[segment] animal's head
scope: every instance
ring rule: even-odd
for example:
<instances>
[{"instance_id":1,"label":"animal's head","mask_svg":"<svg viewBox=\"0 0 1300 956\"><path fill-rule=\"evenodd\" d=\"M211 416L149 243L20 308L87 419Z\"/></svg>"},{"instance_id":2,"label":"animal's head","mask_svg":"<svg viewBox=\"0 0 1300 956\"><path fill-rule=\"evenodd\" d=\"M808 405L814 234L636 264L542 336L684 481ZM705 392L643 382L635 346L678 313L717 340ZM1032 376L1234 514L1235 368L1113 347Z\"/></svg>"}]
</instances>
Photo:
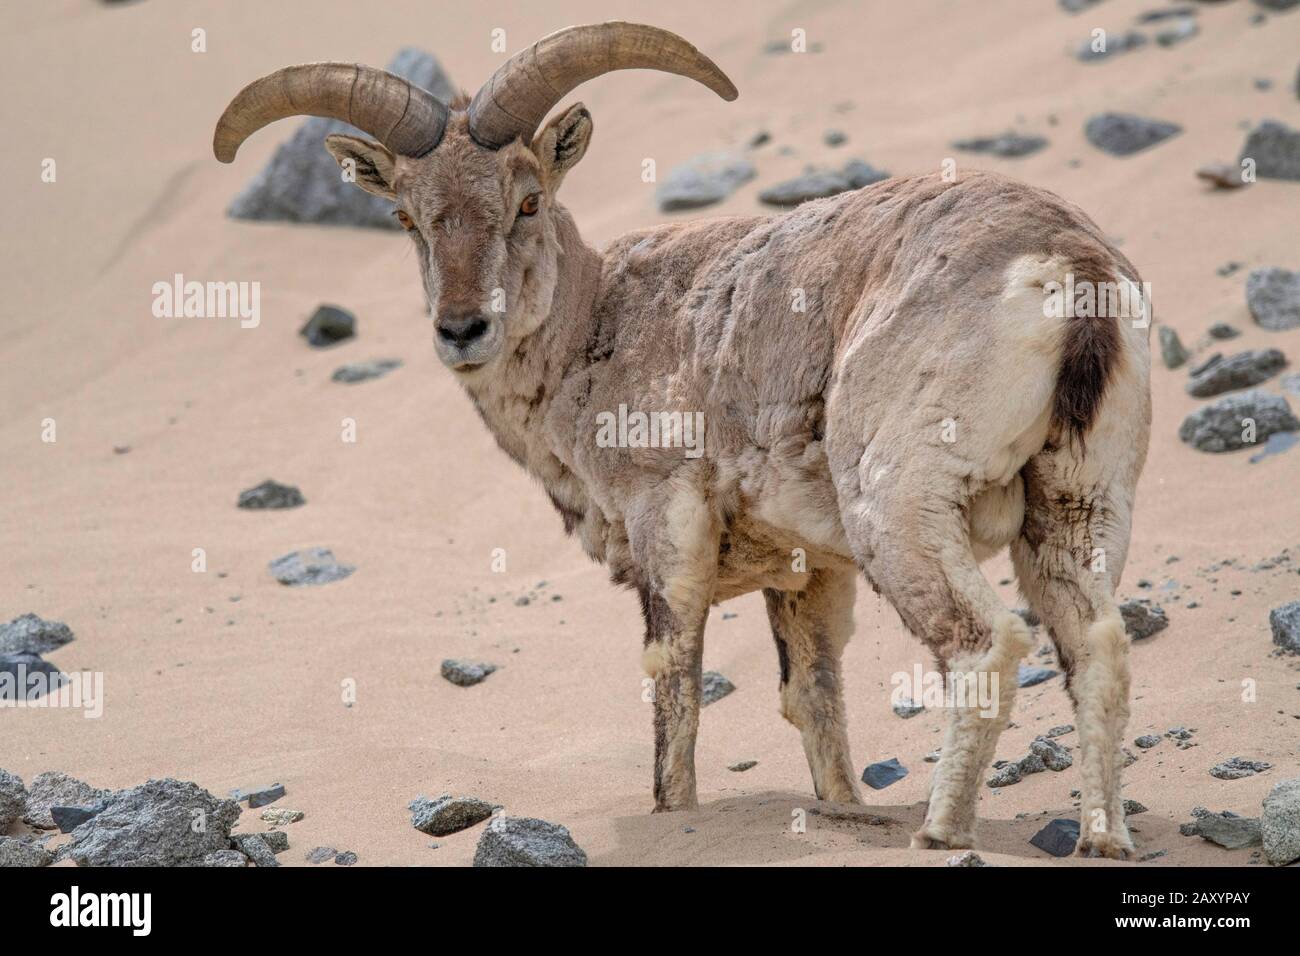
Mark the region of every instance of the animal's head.
<instances>
[{"instance_id":1,"label":"animal's head","mask_svg":"<svg viewBox=\"0 0 1300 956\"><path fill-rule=\"evenodd\" d=\"M395 214L414 242L435 327L433 339L440 359L448 366L470 376L488 365L506 344L532 333L548 315L559 272L555 195L566 174L584 155L593 130L591 115L581 103L569 107L539 129L543 119L575 86L609 71L633 68L655 69L696 79L729 101L737 96L736 88L715 64L683 39L667 31L643 25L613 22L567 28L548 36L504 63L468 104L444 104L427 91L385 71L352 64L324 63L288 67L255 81L238 94L218 121L213 150L221 162L231 162L245 138L272 121L299 114L340 118L373 137L375 141L337 134L327 137L325 146L360 188L395 202Z\"/></svg>"}]
</instances>

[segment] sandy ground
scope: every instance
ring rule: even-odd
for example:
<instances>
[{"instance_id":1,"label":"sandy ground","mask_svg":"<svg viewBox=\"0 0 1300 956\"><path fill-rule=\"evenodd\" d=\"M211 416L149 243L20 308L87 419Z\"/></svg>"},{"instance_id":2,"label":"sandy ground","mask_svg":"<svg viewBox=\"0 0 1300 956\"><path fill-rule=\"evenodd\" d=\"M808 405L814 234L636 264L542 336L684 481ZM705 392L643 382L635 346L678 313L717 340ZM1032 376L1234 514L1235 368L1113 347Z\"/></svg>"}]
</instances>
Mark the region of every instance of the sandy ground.
<instances>
[{"instance_id":1,"label":"sandy ground","mask_svg":"<svg viewBox=\"0 0 1300 956\"><path fill-rule=\"evenodd\" d=\"M716 211L753 212L757 190L815 163L858 156L895 173L930 172L946 157L1010 173L1079 202L1118 241L1154 287L1157 315L1193 344L1218 320L1244 331L1230 347L1276 346L1300 354L1300 333L1265 333L1249 319L1242 290L1249 267L1295 266L1299 185L1267 181L1234 193L1209 193L1191 174L1200 163L1235 158L1249 123L1268 117L1298 125L1294 78L1300 11L1251 26L1252 3L1199 6L1202 35L1171 50L1152 46L1102 64L1079 64L1069 52L1095 25L1120 30L1161 0L1111 0L1078 17L1049 2L757 3L724 14L676 0L520 4L98 3L68 0L9 8L0 48L10 82L1 165L6 215L0 348L0 618L31 611L71 624L78 640L49 656L65 670L103 671L107 695L102 719L52 709L0 715L0 765L26 777L57 768L104 787L173 775L216 791L278 779L306 819L291 826L290 864L318 843L358 852L362 864L465 865L479 831L433 840L410 827L405 805L416 794L470 793L568 826L595 864L941 864L947 853L908 851L907 835L919 822L945 715L932 710L906 722L890 713L890 675L929 661L882 600L863 587L845 663L852 746L857 765L897 756L912 773L866 801L893 824L813 815L804 834L791 832L792 809L815 806L797 734L776 713L777 664L758 595L714 609L704 665L728 674L739 690L703 712L698 758L700 810L651 817L652 716L642 699L638 602L585 559L535 485L500 453L435 354L406 237L358 230L231 222L223 209L293 128L289 122L252 138L232 168L212 160L211 128L230 95L250 79L288 63L335 58L381 64L404 43L431 48L471 91L499 62L488 32L504 26L511 51L565 24L623 16L683 32L729 71L743 95L726 105L685 80L634 72L606 77L578 91L596 118L594 145L561 194L594 244L659 219L640 161L653 156L662 172L696 152L742 144L763 128L775 141L755 154L761 176ZM1194 805L1255 815L1272 782L1297 772L1300 667L1271 654L1268 609L1300 595L1295 565L1271 571L1205 570L1226 557L1247 566L1300 544L1300 451L1249 464L1249 453L1207 456L1178 443L1177 424L1197 403L1183 392L1184 373L1157 369L1151 455L1142 481L1124 597L1148 579L1172 626L1134 648L1132 737L1181 725L1198 729L1191 750L1163 742L1126 772L1126 794L1151 808L1133 821L1139 853L1168 852L1152 864L1247 864L1251 850L1230 852L1176 832ZM981 847L991 862L1058 865L1026 842L1048 817L1071 815L1077 768L981 794ZM174 275L262 282L262 324L152 317L151 285ZM1183 135L1127 160L1103 156L1082 138L1086 117L1113 108L1183 123ZM1060 679L1023 692L997 755L1017 759L1035 734L1074 719ZM266 562L293 549L320 545L359 567L350 579L321 588L287 589L271 579ZM359 314L360 337L326 352L308 349L296 331L318 302L339 302ZM1051 147L1024 160L977 159L951 151L950 140L1012 129L1049 136ZM302 487L308 506L278 513L236 510L236 493L270 476ZM437 676L443 657L487 659L506 666L482 685L464 691ZM380 381L345 387L328 380L338 364L394 356L406 365ZM1235 754L1274 762L1274 771L1230 783L1210 778L1208 767ZM765 55L763 45L800 26L823 53ZM192 28L207 29L208 53L189 52ZM820 141L829 126L850 136L838 151ZM42 158L57 159L57 183L39 181ZM1005 558L985 565L992 582L1011 576ZM342 418L357 419L359 441L340 441ZM508 572L491 573L492 549L506 548ZM208 553L207 573L191 571L193 548ZM343 706L341 684L357 681L356 705ZM56 419L57 442L40 440L44 418ZM726 766L747 757L759 765L741 775ZM1227 278L1215 273L1229 259L1246 266Z\"/></svg>"}]
</instances>

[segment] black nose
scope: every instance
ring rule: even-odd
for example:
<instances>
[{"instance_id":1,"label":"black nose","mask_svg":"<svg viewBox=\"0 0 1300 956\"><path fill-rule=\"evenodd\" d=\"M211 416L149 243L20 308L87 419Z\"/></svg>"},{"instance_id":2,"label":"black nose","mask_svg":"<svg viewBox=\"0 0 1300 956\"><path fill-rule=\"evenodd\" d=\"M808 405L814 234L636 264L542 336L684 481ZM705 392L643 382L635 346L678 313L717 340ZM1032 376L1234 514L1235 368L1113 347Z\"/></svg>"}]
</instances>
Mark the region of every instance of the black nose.
<instances>
[{"instance_id":1,"label":"black nose","mask_svg":"<svg viewBox=\"0 0 1300 956\"><path fill-rule=\"evenodd\" d=\"M437 334L445 342L464 348L483 336L488 328L488 322L476 311L466 313L449 313L440 315L437 324Z\"/></svg>"}]
</instances>

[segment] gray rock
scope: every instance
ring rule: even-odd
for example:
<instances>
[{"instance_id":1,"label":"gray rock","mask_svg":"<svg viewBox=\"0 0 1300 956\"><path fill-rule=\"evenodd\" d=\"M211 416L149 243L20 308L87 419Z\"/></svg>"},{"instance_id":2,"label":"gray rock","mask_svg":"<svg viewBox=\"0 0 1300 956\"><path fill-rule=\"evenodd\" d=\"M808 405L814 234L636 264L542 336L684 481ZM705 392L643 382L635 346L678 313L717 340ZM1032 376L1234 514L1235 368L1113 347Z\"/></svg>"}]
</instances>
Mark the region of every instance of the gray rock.
<instances>
[{"instance_id":1,"label":"gray rock","mask_svg":"<svg viewBox=\"0 0 1300 956\"><path fill-rule=\"evenodd\" d=\"M1122 803L1123 811L1125 816L1137 815L1143 813L1148 812L1148 808L1136 800L1128 799L1124 799Z\"/></svg>"},{"instance_id":2,"label":"gray rock","mask_svg":"<svg viewBox=\"0 0 1300 956\"><path fill-rule=\"evenodd\" d=\"M293 508L305 504L305 500L301 492L297 487L282 484L269 479L260 484L240 492L237 501L237 507L252 510L275 510Z\"/></svg>"},{"instance_id":3,"label":"gray rock","mask_svg":"<svg viewBox=\"0 0 1300 956\"><path fill-rule=\"evenodd\" d=\"M1300 777L1277 782L1264 800L1260 825L1265 854L1271 864L1281 866L1287 865L1300 858Z\"/></svg>"},{"instance_id":4,"label":"gray rock","mask_svg":"<svg viewBox=\"0 0 1300 956\"><path fill-rule=\"evenodd\" d=\"M889 173L875 168L860 159L849 159L841 169L841 174L847 179L851 189L857 189L891 178Z\"/></svg>"},{"instance_id":5,"label":"gray rock","mask_svg":"<svg viewBox=\"0 0 1300 956\"><path fill-rule=\"evenodd\" d=\"M1141 749L1150 749L1160 744L1163 738L1157 735L1152 734L1148 734L1137 737L1134 741L1134 744Z\"/></svg>"},{"instance_id":6,"label":"gray rock","mask_svg":"<svg viewBox=\"0 0 1300 956\"><path fill-rule=\"evenodd\" d=\"M1169 621L1166 612L1159 606L1146 599L1132 599L1122 603L1119 608L1128 636L1133 640L1145 639L1168 627Z\"/></svg>"},{"instance_id":7,"label":"gray rock","mask_svg":"<svg viewBox=\"0 0 1300 956\"><path fill-rule=\"evenodd\" d=\"M1194 834L1227 849L1236 849L1259 845L1261 841L1261 827L1259 819L1242 817L1226 811L1220 813L1206 813L1199 815L1193 826Z\"/></svg>"},{"instance_id":8,"label":"gray rock","mask_svg":"<svg viewBox=\"0 0 1300 956\"><path fill-rule=\"evenodd\" d=\"M1167 326L1160 326L1158 330L1162 361L1167 369L1175 369L1181 367L1189 358L1190 354L1182 343L1176 331Z\"/></svg>"},{"instance_id":9,"label":"gray rock","mask_svg":"<svg viewBox=\"0 0 1300 956\"><path fill-rule=\"evenodd\" d=\"M355 865L358 861L358 856L355 852L349 851L342 851L334 858L334 862L338 865L343 866L350 866Z\"/></svg>"},{"instance_id":10,"label":"gray rock","mask_svg":"<svg viewBox=\"0 0 1300 956\"><path fill-rule=\"evenodd\" d=\"M1276 267L1252 270L1247 280L1246 289L1247 304L1256 322L1262 327L1271 331L1285 331L1300 327L1300 272Z\"/></svg>"},{"instance_id":11,"label":"gray rock","mask_svg":"<svg viewBox=\"0 0 1300 956\"><path fill-rule=\"evenodd\" d=\"M334 848L330 847L318 846L309 851L304 858L311 864L319 864L332 861L337 857L338 851Z\"/></svg>"},{"instance_id":12,"label":"gray rock","mask_svg":"<svg viewBox=\"0 0 1300 956\"><path fill-rule=\"evenodd\" d=\"M1013 785L1019 783L1022 778L1022 772L1018 763L1007 763L996 771L986 782L989 788L999 788Z\"/></svg>"},{"instance_id":13,"label":"gray rock","mask_svg":"<svg viewBox=\"0 0 1300 956\"><path fill-rule=\"evenodd\" d=\"M1030 844L1055 857L1065 857L1073 853L1079 838L1079 823L1075 820L1058 818L1051 821L1030 839Z\"/></svg>"},{"instance_id":14,"label":"gray rock","mask_svg":"<svg viewBox=\"0 0 1300 956\"><path fill-rule=\"evenodd\" d=\"M1300 0L1253 0L1257 5L1273 11L1279 12L1288 10L1300 5Z\"/></svg>"},{"instance_id":15,"label":"gray rock","mask_svg":"<svg viewBox=\"0 0 1300 956\"><path fill-rule=\"evenodd\" d=\"M1189 375L1194 377L1204 373L1223 360L1223 354L1216 352L1196 365L1189 369Z\"/></svg>"},{"instance_id":16,"label":"gray rock","mask_svg":"<svg viewBox=\"0 0 1300 956\"><path fill-rule=\"evenodd\" d=\"M274 827L291 825L302 820L305 815L303 811L289 808L269 807L260 813L260 819Z\"/></svg>"},{"instance_id":17,"label":"gray rock","mask_svg":"<svg viewBox=\"0 0 1300 956\"><path fill-rule=\"evenodd\" d=\"M1249 133L1238 160L1254 159L1255 171L1258 177L1294 181L1300 181L1300 132L1276 121L1265 120Z\"/></svg>"},{"instance_id":18,"label":"gray rock","mask_svg":"<svg viewBox=\"0 0 1300 956\"><path fill-rule=\"evenodd\" d=\"M402 366L402 361L395 359L380 359L363 362L346 364L335 370L331 377L332 381L351 384L383 377L391 371Z\"/></svg>"},{"instance_id":19,"label":"gray rock","mask_svg":"<svg viewBox=\"0 0 1300 956\"><path fill-rule=\"evenodd\" d=\"M0 768L0 834L7 829L23 814L27 796L22 777Z\"/></svg>"},{"instance_id":20,"label":"gray rock","mask_svg":"<svg viewBox=\"0 0 1300 956\"><path fill-rule=\"evenodd\" d=\"M1194 5L1180 5L1174 7L1157 9L1146 11L1137 17L1137 21L1143 23L1157 22L1168 19L1187 16L1195 16L1199 11Z\"/></svg>"},{"instance_id":21,"label":"gray rock","mask_svg":"<svg viewBox=\"0 0 1300 956\"><path fill-rule=\"evenodd\" d=\"M311 548L289 553L271 562L269 568L274 577L282 584L289 586L316 586L338 581L348 577L355 571L355 566L338 563L330 550L322 548Z\"/></svg>"},{"instance_id":22,"label":"gray rock","mask_svg":"<svg viewBox=\"0 0 1300 956\"><path fill-rule=\"evenodd\" d=\"M33 613L26 613L0 626L0 654L46 654L75 640L74 634L67 625L61 622L45 620Z\"/></svg>"},{"instance_id":23,"label":"gray rock","mask_svg":"<svg viewBox=\"0 0 1300 956\"><path fill-rule=\"evenodd\" d=\"M1074 725L1059 725L1049 729L1044 736L1048 738L1057 738L1069 734L1075 730Z\"/></svg>"},{"instance_id":24,"label":"gray rock","mask_svg":"<svg viewBox=\"0 0 1300 956\"><path fill-rule=\"evenodd\" d=\"M249 859L242 853L234 849L223 849L208 854L203 858L202 867L215 868L245 867Z\"/></svg>"},{"instance_id":25,"label":"gray rock","mask_svg":"<svg viewBox=\"0 0 1300 956\"><path fill-rule=\"evenodd\" d=\"M710 152L695 157L671 170L656 189L656 200L661 213L701 208L723 201L742 185L754 177L757 171L753 163L741 156L724 152Z\"/></svg>"},{"instance_id":26,"label":"gray rock","mask_svg":"<svg viewBox=\"0 0 1300 956\"><path fill-rule=\"evenodd\" d=\"M581 867L587 864L587 855L574 841L566 827L533 818L522 818L499 815L492 819L481 835L477 845L473 863L474 867Z\"/></svg>"},{"instance_id":27,"label":"gray rock","mask_svg":"<svg viewBox=\"0 0 1300 956\"><path fill-rule=\"evenodd\" d=\"M925 708L923 704L915 702L908 698L904 698L893 704L892 709L895 715L903 719L908 719L917 715L923 712Z\"/></svg>"},{"instance_id":28,"label":"gray rock","mask_svg":"<svg viewBox=\"0 0 1300 956\"><path fill-rule=\"evenodd\" d=\"M107 800L103 811L73 831L70 857L83 866L156 866L199 865L208 854L230 848L230 831L241 811L234 801L220 799L193 783L167 778L113 793Z\"/></svg>"},{"instance_id":29,"label":"gray rock","mask_svg":"<svg viewBox=\"0 0 1300 956\"><path fill-rule=\"evenodd\" d=\"M836 129L829 129L823 132L823 143L832 148L840 146L847 142L847 136L843 131Z\"/></svg>"},{"instance_id":30,"label":"gray rock","mask_svg":"<svg viewBox=\"0 0 1300 956\"><path fill-rule=\"evenodd\" d=\"M1029 155L1039 151L1048 145L1047 139L1039 136L1028 136L1009 131L995 136L974 138L956 141L952 144L956 149L1006 158L1017 158Z\"/></svg>"},{"instance_id":31,"label":"gray rock","mask_svg":"<svg viewBox=\"0 0 1300 956\"><path fill-rule=\"evenodd\" d=\"M444 836L464 830L490 817L500 807L474 797L454 797L447 792L433 800L421 795L409 803L408 808L411 812L411 823L414 828L430 835Z\"/></svg>"},{"instance_id":32,"label":"gray rock","mask_svg":"<svg viewBox=\"0 0 1300 956\"><path fill-rule=\"evenodd\" d=\"M1227 396L1194 411L1185 418L1179 430L1179 439L1202 451L1213 453L1222 453L1246 447L1251 443L1243 440L1247 421L1254 421L1256 443L1265 441L1274 433L1300 431L1300 423L1283 397L1257 390Z\"/></svg>"},{"instance_id":33,"label":"gray rock","mask_svg":"<svg viewBox=\"0 0 1300 956\"><path fill-rule=\"evenodd\" d=\"M728 766L729 771L738 773L747 771L758 765L758 760L742 760Z\"/></svg>"},{"instance_id":34,"label":"gray rock","mask_svg":"<svg viewBox=\"0 0 1300 956\"><path fill-rule=\"evenodd\" d=\"M263 832L257 834L273 853L278 854L287 851L290 847L288 834L284 831L280 830L271 830Z\"/></svg>"},{"instance_id":35,"label":"gray rock","mask_svg":"<svg viewBox=\"0 0 1300 956\"><path fill-rule=\"evenodd\" d=\"M968 868L983 867L990 866L974 850L967 850L959 854L949 857L946 861L946 866L958 868Z\"/></svg>"},{"instance_id":36,"label":"gray rock","mask_svg":"<svg viewBox=\"0 0 1300 956\"><path fill-rule=\"evenodd\" d=\"M280 782L268 785L261 785L245 788L238 788L230 792L230 798L240 803L247 802L249 808L254 809L272 804L277 800L286 795L286 789Z\"/></svg>"},{"instance_id":37,"label":"gray rock","mask_svg":"<svg viewBox=\"0 0 1300 956\"><path fill-rule=\"evenodd\" d=\"M458 686L467 687L480 683L499 668L494 664L450 659L444 659L441 665L441 676L448 681Z\"/></svg>"},{"instance_id":38,"label":"gray rock","mask_svg":"<svg viewBox=\"0 0 1300 956\"><path fill-rule=\"evenodd\" d=\"M310 345L317 348L327 347L354 336L356 332L356 318L352 313L340 307L326 304L319 306L299 331L299 334L305 337Z\"/></svg>"},{"instance_id":39,"label":"gray rock","mask_svg":"<svg viewBox=\"0 0 1300 956\"><path fill-rule=\"evenodd\" d=\"M0 675L8 675L7 680L0 681L0 699L9 699L10 695L17 700L33 701L60 687L68 680L55 664L44 661L38 654L27 653L0 654Z\"/></svg>"},{"instance_id":40,"label":"gray rock","mask_svg":"<svg viewBox=\"0 0 1300 956\"><path fill-rule=\"evenodd\" d=\"M1234 354L1214 364L1189 380L1186 386L1187 393L1195 397L1205 398L1259 384L1276 374L1288 364L1283 353L1276 348L1257 350L1249 350Z\"/></svg>"},{"instance_id":41,"label":"gray rock","mask_svg":"<svg viewBox=\"0 0 1300 956\"><path fill-rule=\"evenodd\" d=\"M1171 26L1156 33L1155 39L1159 45L1167 47L1174 46L1199 34L1199 28L1195 20L1191 18L1179 18Z\"/></svg>"},{"instance_id":42,"label":"gray rock","mask_svg":"<svg viewBox=\"0 0 1300 956\"><path fill-rule=\"evenodd\" d=\"M862 781L875 790L883 789L903 779L909 772L895 757L888 760L877 762L866 766L862 776Z\"/></svg>"},{"instance_id":43,"label":"gray rock","mask_svg":"<svg viewBox=\"0 0 1300 956\"><path fill-rule=\"evenodd\" d=\"M392 215L394 204L359 190L355 184L344 182L339 167L322 146L326 136L334 133L367 136L341 121L315 117L305 121L286 142L279 146L268 164L233 201L227 213L237 219L284 221L392 229L399 228ZM386 69L410 80L446 102L457 92L436 59L430 54L410 47L399 52Z\"/></svg>"},{"instance_id":44,"label":"gray rock","mask_svg":"<svg viewBox=\"0 0 1300 956\"><path fill-rule=\"evenodd\" d=\"M1046 771L1046 765L1043 759L1038 755L1034 753L1030 753L1018 761L1015 765L1018 769L1022 777Z\"/></svg>"},{"instance_id":45,"label":"gray rock","mask_svg":"<svg viewBox=\"0 0 1300 956\"><path fill-rule=\"evenodd\" d=\"M236 834L231 836L231 843L257 867L276 867L280 865L269 845L265 842L260 834L254 833L250 834Z\"/></svg>"},{"instance_id":46,"label":"gray rock","mask_svg":"<svg viewBox=\"0 0 1300 956\"><path fill-rule=\"evenodd\" d=\"M1227 780L1241 779L1272 768L1272 764L1262 761L1253 761L1237 756L1213 766L1209 771L1210 775L1218 779Z\"/></svg>"},{"instance_id":47,"label":"gray rock","mask_svg":"<svg viewBox=\"0 0 1300 956\"><path fill-rule=\"evenodd\" d=\"M1017 682L1019 687L1024 688L1037 685L1057 676L1059 672L1053 669L1041 667L1036 667L1020 664L1018 668Z\"/></svg>"},{"instance_id":48,"label":"gray rock","mask_svg":"<svg viewBox=\"0 0 1300 956\"><path fill-rule=\"evenodd\" d=\"M1181 127L1172 123L1144 118L1136 115L1111 112L1097 115L1089 119L1085 126L1085 136L1092 145L1113 156L1128 156L1151 147L1181 132Z\"/></svg>"},{"instance_id":49,"label":"gray rock","mask_svg":"<svg viewBox=\"0 0 1300 956\"><path fill-rule=\"evenodd\" d=\"M853 188L847 177L840 171L824 169L813 169L793 178L778 183L760 192L758 199L765 204L781 207L792 207L810 200L829 197L849 190Z\"/></svg>"},{"instance_id":50,"label":"gray rock","mask_svg":"<svg viewBox=\"0 0 1300 956\"><path fill-rule=\"evenodd\" d=\"M1270 611L1269 620L1274 644L1293 654L1300 654L1300 599L1280 606Z\"/></svg>"},{"instance_id":51,"label":"gray rock","mask_svg":"<svg viewBox=\"0 0 1300 956\"><path fill-rule=\"evenodd\" d=\"M1146 45L1147 37L1139 31L1130 31L1126 33L1118 33L1107 36L1102 49L1095 49L1092 37L1080 42L1075 51L1076 58L1084 62L1099 62L1121 53L1130 52Z\"/></svg>"},{"instance_id":52,"label":"gray rock","mask_svg":"<svg viewBox=\"0 0 1300 956\"><path fill-rule=\"evenodd\" d=\"M101 812L106 804L106 800L102 800L92 804L71 806L56 805L49 808L49 815L55 827L62 833L72 833L76 828L94 817Z\"/></svg>"},{"instance_id":53,"label":"gray rock","mask_svg":"<svg viewBox=\"0 0 1300 956\"><path fill-rule=\"evenodd\" d=\"M715 671L705 671L702 676L701 699L701 707L708 706L722 699L734 691L736 687L730 680L720 673Z\"/></svg>"},{"instance_id":54,"label":"gray rock","mask_svg":"<svg viewBox=\"0 0 1300 956\"><path fill-rule=\"evenodd\" d=\"M1208 330L1209 337L1219 340L1229 340L1238 337L1241 333L1239 330L1228 324L1223 322L1215 322Z\"/></svg>"},{"instance_id":55,"label":"gray rock","mask_svg":"<svg viewBox=\"0 0 1300 956\"><path fill-rule=\"evenodd\" d=\"M1280 384L1283 390L1292 395L1300 396L1300 373L1292 373L1282 377Z\"/></svg>"},{"instance_id":56,"label":"gray rock","mask_svg":"<svg viewBox=\"0 0 1300 956\"><path fill-rule=\"evenodd\" d=\"M1103 1L1101 0L1058 0L1059 6L1065 11L1073 14L1081 12Z\"/></svg>"},{"instance_id":57,"label":"gray rock","mask_svg":"<svg viewBox=\"0 0 1300 956\"><path fill-rule=\"evenodd\" d=\"M874 168L860 159L850 159L840 170L809 168L801 175L774 185L759 193L759 200L766 204L786 208L814 199L824 198L872 184L890 178L888 173Z\"/></svg>"},{"instance_id":58,"label":"gray rock","mask_svg":"<svg viewBox=\"0 0 1300 956\"><path fill-rule=\"evenodd\" d=\"M1057 773L1072 766L1072 756L1069 749L1045 736L1038 736L1030 744L1031 753L1041 759L1047 769Z\"/></svg>"},{"instance_id":59,"label":"gray rock","mask_svg":"<svg viewBox=\"0 0 1300 956\"><path fill-rule=\"evenodd\" d=\"M42 846L34 841L11 837L0 836L0 868L31 868L47 866L54 861L54 856Z\"/></svg>"}]
</instances>

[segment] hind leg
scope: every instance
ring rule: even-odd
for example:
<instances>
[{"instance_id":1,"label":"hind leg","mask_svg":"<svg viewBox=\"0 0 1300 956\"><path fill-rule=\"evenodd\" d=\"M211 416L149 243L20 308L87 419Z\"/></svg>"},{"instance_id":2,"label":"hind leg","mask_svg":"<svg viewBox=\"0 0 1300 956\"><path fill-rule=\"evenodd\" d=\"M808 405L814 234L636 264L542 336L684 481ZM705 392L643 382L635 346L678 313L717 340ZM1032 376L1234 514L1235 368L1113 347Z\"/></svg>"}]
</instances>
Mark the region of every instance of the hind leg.
<instances>
[{"instance_id":1,"label":"hind leg","mask_svg":"<svg viewBox=\"0 0 1300 956\"><path fill-rule=\"evenodd\" d=\"M924 825L913 837L914 848L960 848L973 846L979 787L1000 735L1008 722L1017 686L1017 666L1031 643L1025 622L1005 609L979 570L971 545L967 514L969 499L961 481L949 476L919 451L905 469L890 470L888 481L877 481L870 494L856 493L850 482L841 482L841 512L850 543L866 576L897 610L906 627L932 649L947 675L949 686L980 691L953 695L945 743L932 779L930 800ZM881 472L864 457L862 467L867 474Z\"/></svg>"},{"instance_id":2,"label":"hind leg","mask_svg":"<svg viewBox=\"0 0 1300 956\"><path fill-rule=\"evenodd\" d=\"M1075 706L1080 750L1081 792L1080 854L1125 859L1134 848L1125 823L1121 799L1122 743L1129 713L1128 639L1113 596L1127 554L1132 490L1141 460L1130 441L1108 454L1101 436L1090 436L1088 457L1068 448L1043 451L1025 466L1026 514L1022 533L1011 549L1022 593L1050 631L1066 674L1067 688Z\"/></svg>"},{"instance_id":3,"label":"hind leg","mask_svg":"<svg viewBox=\"0 0 1300 956\"><path fill-rule=\"evenodd\" d=\"M843 649L852 635L855 573L821 568L810 573L808 586L800 591L763 590L779 659L781 714L800 731L813 780L814 791L818 799L856 803L860 802L849 751L840 664Z\"/></svg>"}]
</instances>

